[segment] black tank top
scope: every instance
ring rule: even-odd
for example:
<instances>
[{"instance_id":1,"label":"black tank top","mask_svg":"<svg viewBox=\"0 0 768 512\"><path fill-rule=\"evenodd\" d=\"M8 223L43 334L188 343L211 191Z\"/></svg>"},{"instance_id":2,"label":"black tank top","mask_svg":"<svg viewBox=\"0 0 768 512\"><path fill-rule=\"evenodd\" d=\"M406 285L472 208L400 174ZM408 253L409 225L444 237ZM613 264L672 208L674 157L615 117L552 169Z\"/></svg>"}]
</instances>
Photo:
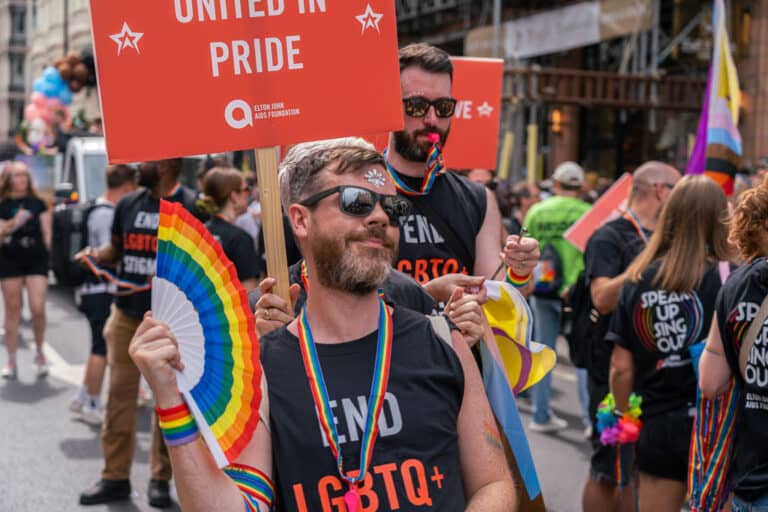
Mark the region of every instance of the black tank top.
<instances>
[{"instance_id":1,"label":"black tank top","mask_svg":"<svg viewBox=\"0 0 768 512\"><path fill-rule=\"evenodd\" d=\"M460 468L457 422L464 391L464 379L459 360L451 348L434 333L424 315L396 307L393 314L394 335L389 381L371 466L361 489L361 510L440 511L464 511L465 505ZM283 327L261 338L261 359L269 387L270 415L277 511L337 512L344 509L344 494L348 488L338 474L337 467L320 427L296 337ZM317 344L317 349L324 375L346 468L357 470L360 466L359 451L371 383L377 340L377 331L358 340L336 345Z\"/></svg>"},{"instance_id":2,"label":"black tank top","mask_svg":"<svg viewBox=\"0 0 768 512\"><path fill-rule=\"evenodd\" d=\"M408 216L400 218L400 234L399 251L395 266L400 271L410 275L421 284L443 275L451 273L472 273L475 262L475 241L484 221L487 205L486 191L482 185L472 182L452 172L437 177L430 194L419 197L409 197L414 207ZM448 236L429 220L430 215L425 211L423 206L426 201L445 224L452 229L460 242L471 257L471 261L463 261L456 249L453 248ZM399 177L412 188L419 188L422 178L415 178L398 173Z\"/></svg>"}]
</instances>

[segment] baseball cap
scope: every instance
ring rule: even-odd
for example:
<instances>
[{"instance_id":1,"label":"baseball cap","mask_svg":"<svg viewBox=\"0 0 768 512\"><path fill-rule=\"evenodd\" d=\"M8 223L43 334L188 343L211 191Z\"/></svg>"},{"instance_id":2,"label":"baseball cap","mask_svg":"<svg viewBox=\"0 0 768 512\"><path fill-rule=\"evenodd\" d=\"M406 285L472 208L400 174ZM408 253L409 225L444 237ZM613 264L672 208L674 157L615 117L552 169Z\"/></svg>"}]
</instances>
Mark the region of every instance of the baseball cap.
<instances>
[{"instance_id":1,"label":"baseball cap","mask_svg":"<svg viewBox=\"0 0 768 512\"><path fill-rule=\"evenodd\" d=\"M553 174L552 179L567 187L582 187L585 178L583 168L574 162L566 161L557 166Z\"/></svg>"}]
</instances>

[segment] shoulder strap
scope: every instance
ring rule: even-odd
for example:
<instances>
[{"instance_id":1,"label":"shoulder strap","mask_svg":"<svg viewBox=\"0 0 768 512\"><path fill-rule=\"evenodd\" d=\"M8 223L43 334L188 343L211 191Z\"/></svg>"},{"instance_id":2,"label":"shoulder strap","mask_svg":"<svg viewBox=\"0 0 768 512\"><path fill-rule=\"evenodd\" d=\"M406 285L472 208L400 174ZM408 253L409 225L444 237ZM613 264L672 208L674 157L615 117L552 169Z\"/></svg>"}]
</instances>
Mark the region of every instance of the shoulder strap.
<instances>
[{"instance_id":1,"label":"shoulder strap","mask_svg":"<svg viewBox=\"0 0 768 512\"><path fill-rule=\"evenodd\" d=\"M739 353L739 369L742 376L744 376L747 363L751 349L754 345L757 337L765 321L768 317L768 295L766 295L757 314L750 326L742 343Z\"/></svg>"},{"instance_id":2,"label":"shoulder strap","mask_svg":"<svg viewBox=\"0 0 768 512\"><path fill-rule=\"evenodd\" d=\"M441 314L437 315L427 315L432 327L435 332L444 342L450 346L453 346L450 327L446 318Z\"/></svg>"},{"instance_id":3,"label":"shoulder strap","mask_svg":"<svg viewBox=\"0 0 768 512\"><path fill-rule=\"evenodd\" d=\"M718 269L721 281L721 285L725 283L730 274L730 266L729 262L725 261L720 261L718 264Z\"/></svg>"},{"instance_id":4,"label":"shoulder strap","mask_svg":"<svg viewBox=\"0 0 768 512\"><path fill-rule=\"evenodd\" d=\"M437 226L439 231L444 237L450 248L462 261L468 268L468 273L473 274L473 269L468 267L470 264L474 265L474 258L470 257L471 252L456 234L455 232L429 204L427 200L424 200L415 205L426 215L430 222Z\"/></svg>"}]
</instances>

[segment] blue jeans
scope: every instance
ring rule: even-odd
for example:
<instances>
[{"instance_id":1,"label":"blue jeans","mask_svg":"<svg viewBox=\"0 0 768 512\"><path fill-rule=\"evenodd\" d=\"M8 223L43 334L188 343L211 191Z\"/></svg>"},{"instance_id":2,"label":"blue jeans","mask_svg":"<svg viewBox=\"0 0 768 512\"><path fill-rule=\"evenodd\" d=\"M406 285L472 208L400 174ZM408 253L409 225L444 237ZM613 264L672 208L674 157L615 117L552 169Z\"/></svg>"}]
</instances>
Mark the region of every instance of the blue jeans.
<instances>
[{"instance_id":1,"label":"blue jeans","mask_svg":"<svg viewBox=\"0 0 768 512\"><path fill-rule=\"evenodd\" d=\"M593 424L592 423L589 411L589 400L588 383L587 385L588 377L587 370L583 368L576 368L576 372L578 388L578 393L581 412L582 422L585 429Z\"/></svg>"},{"instance_id":2,"label":"blue jeans","mask_svg":"<svg viewBox=\"0 0 768 512\"><path fill-rule=\"evenodd\" d=\"M768 495L765 495L752 502L746 502L735 496L734 496L731 509L732 512L768 512Z\"/></svg>"},{"instance_id":3,"label":"blue jeans","mask_svg":"<svg viewBox=\"0 0 768 512\"><path fill-rule=\"evenodd\" d=\"M560 327L562 305L560 299L549 299L531 296L530 302L534 323L533 336L534 340L548 346L554 350ZM532 392L533 418L535 423L543 424L550 420L551 372L531 388Z\"/></svg>"}]
</instances>

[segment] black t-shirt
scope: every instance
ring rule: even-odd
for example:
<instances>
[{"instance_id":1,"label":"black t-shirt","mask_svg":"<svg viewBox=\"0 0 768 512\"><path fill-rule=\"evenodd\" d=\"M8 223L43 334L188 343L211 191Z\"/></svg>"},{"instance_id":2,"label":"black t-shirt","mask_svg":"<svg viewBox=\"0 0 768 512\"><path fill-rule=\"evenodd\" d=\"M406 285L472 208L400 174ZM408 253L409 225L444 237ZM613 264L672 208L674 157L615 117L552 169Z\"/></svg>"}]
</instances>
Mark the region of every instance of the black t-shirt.
<instances>
[{"instance_id":1,"label":"black t-shirt","mask_svg":"<svg viewBox=\"0 0 768 512\"><path fill-rule=\"evenodd\" d=\"M631 222L624 218L620 218L607 223L594 232L588 241L584 254L586 283L588 287L592 279L602 277L613 278L623 273L634 259L644 248L645 243L640 235ZM603 340L610 323L610 315L601 315L594 330L591 346L590 363L590 376L598 386L608 387L608 376L612 346Z\"/></svg>"},{"instance_id":2,"label":"black t-shirt","mask_svg":"<svg viewBox=\"0 0 768 512\"><path fill-rule=\"evenodd\" d=\"M717 266L708 268L695 290L688 293L669 292L654 286L652 282L661 264L656 262L647 269L639 283L626 282L623 287L617 308L611 316L610 328L604 340L609 343L615 343L629 350L633 356L635 377L634 390L643 397L643 417L647 418L669 411L683 411L695 406L697 385L690 353L689 346L702 340L707 336L713 315L716 297L721 286L721 279Z\"/></svg>"},{"instance_id":3,"label":"black t-shirt","mask_svg":"<svg viewBox=\"0 0 768 512\"><path fill-rule=\"evenodd\" d=\"M430 295L411 277L396 270L392 269L389 273L382 287L386 299L399 306L428 315L435 312L436 304ZM301 276L301 261L289 267L289 279L291 283L298 283L301 287L295 306L295 313L298 314L306 301L306 292Z\"/></svg>"},{"instance_id":4,"label":"black t-shirt","mask_svg":"<svg viewBox=\"0 0 768 512\"><path fill-rule=\"evenodd\" d=\"M112 245L121 255L118 267L118 278L139 284L147 283L155 273L156 266L157 232L160 201L152 196L148 189L141 189L120 200L116 206L112 227ZM149 290L128 295L120 295L115 298L115 305L129 315L140 319L151 306L151 296ZM163 199L173 202L181 202L188 210L197 214L195 207L195 192L184 187L179 187L172 195Z\"/></svg>"},{"instance_id":5,"label":"black t-shirt","mask_svg":"<svg viewBox=\"0 0 768 512\"><path fill-rule=\"evenodd\" d=\"M22 208L28 212L27 220L8 235L0 239L0 255L5 257L22 258L34 257L47 254L43 239L40 216L48 209L43 201L33 196L28 196L21 198L9 198L0 200L0 219L7 220L14 218L18 211Z\"/></svg>"},{"instance_id":6,"label":"black t-shirt","mask_svg":"<svg viewBox=\"0 0 768 512\"><path fill-rule=\"evenodd\" d=\"M435 334L425 316L396 306L393 315L393 341L389 381L370 468L361 492L361 506L366 509L413 511L420 510L463 511L465 507L461 473L457 426L464 390L464 378L460 362L451 348ZM339 477L336 464L319 425L297 338L282 328L261 338L261 360L268 383L277 511L323 511L342 510L347 486ZM353 470L360 468L359 451L373 372L377 340L377 331L360 339L340 344L316 344L324 376L346 468ZM371 496L378 501L378 507L371 504Z\"/></svg>"},{"instance_id":7,"label":"black t-shirt","mask_svg":"<svg viewBox=\"0 0 768 512\"><path fill-rule=\"evenodd\" d=\"M755 341L746 367L745 376L741 376L738 366L738 354L746 335L768 292L768 260L760 258L738 269L731 275L718 296L716 311L719 330L727 360L732 371L742 386L730 471L730 477L735 493L743 499L751 501L768 493L768 360L766 348L768 344L768 321L765 322Z\"/></svg>"},{"instance_id":8,"label":"black t-shirt","mask_svg":"<svg viewBox=\"0 0 768 512\"><path fill-rule=\"evenodd\" d=\"M237 226L215 216L206 222L206 227L222 247L223 251L233 264L237 270L238 278L241 282L250 279L257 279L259 276L259 271L257 257L252 238L247 232Z\"/></svg>"},{"instance_id":9,"label":"black t-shirt","mask_svg":"<svg viewBox=\"0 0 768 512\"><path fill-rule=\"evenodd\" d=\"M409 215L399 218L400 233L399 251L395 266L396 269L412 276L418 282L423 284L437 277L452 273L473 273L475 261L475 241L484 221L487 207L487 198L484 186L470 181L452 172L448 172L437 177L431 190L426 196L416 197L404 196L413 203L413 208ZM426 202L451 229L472 259L468 261L462 261L458 251L452 248L453 243L448 241L451 238L444 233L431 221L423 206ZM420 186L423 179L397 174L410 187L417 190Z\"/></svg>"}]
</instances>

